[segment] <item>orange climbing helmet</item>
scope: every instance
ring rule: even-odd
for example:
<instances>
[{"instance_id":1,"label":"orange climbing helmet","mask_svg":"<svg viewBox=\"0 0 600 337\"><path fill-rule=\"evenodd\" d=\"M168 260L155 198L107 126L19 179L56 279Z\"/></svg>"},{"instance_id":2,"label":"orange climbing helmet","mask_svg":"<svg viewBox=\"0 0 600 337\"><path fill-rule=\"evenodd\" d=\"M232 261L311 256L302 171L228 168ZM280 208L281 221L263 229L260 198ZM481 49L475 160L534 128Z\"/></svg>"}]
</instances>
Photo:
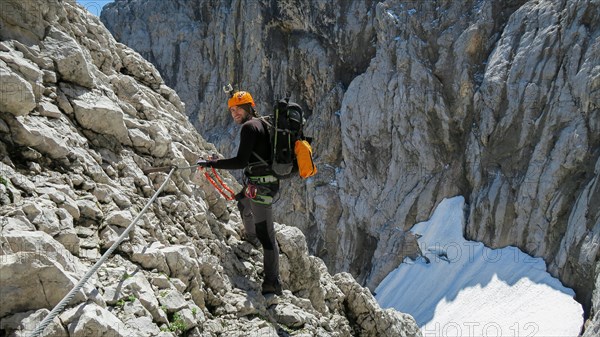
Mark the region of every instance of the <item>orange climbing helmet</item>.
<instances>
[{"instance_id":1,"label":"orange climbing helmet","mask_svg":"<svg viewBox=\"0 0 600 337\"><path fill-rule=\"evenodd\" d=\"M243 91L238 91L237 93L236 91L228 101L228 108L231 108L232 106L236 106L244 104L251 103L251 107L255 107L255 103L252 97L249 92Z\"/></svg>"}]
</instances>

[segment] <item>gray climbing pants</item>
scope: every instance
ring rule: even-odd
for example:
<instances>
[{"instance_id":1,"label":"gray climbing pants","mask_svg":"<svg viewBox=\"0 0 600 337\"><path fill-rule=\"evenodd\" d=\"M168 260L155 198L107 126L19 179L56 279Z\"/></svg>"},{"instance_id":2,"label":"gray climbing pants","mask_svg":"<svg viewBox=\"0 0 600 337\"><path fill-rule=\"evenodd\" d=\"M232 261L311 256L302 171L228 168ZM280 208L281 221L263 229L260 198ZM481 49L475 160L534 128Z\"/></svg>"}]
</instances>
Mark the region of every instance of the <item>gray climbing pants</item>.
<instances>
[{"instance_id":1,"label":"gray climbing pants","mask_svg":"<svg viewBox=\"0 0 600 337\"><path fill-rule=\"evenodd\" d=\"M257 238L262 243L264 259L263 261L265 277L264 282L270 284L276 284L279 280L279 251L276 239L272 215L272 206L271 202L266 203L262 202L258 202L249 198L242 192L237 196L238 203L237 205L241 215L246 235L248 239ZM272 198L277 192L278 186L269 193Z\"/></svg>"}]
</instances>

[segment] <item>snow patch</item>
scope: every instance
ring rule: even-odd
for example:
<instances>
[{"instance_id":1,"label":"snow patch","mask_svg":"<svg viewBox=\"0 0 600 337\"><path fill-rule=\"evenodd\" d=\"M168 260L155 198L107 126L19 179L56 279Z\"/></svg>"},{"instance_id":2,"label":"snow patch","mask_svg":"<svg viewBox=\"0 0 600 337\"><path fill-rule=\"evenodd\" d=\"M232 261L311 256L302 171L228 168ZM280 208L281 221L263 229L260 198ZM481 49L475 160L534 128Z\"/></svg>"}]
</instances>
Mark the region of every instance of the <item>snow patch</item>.
<instances>
[{"instance_id":1,"label":"snow patch","mask_svg":"<svg viewBox=\"0 0 600 337\"><path fill-rule=\"evenodd\" d=\"M581 305L574 300L574 291L564 286L547 272L545 261L540 258L534 258L513 247L498 249L487 248L481 242L467 241L462 235L464 223L464 197L456 197L442 200L429 221L416 224L410 231L422 235L418 240L423 256L413 261L408 258L386 277L376 289L376 298L382 307L395 309L413 315L425 336L577 336L583 324L583 310Z\"/></svg>"}]
</instances>

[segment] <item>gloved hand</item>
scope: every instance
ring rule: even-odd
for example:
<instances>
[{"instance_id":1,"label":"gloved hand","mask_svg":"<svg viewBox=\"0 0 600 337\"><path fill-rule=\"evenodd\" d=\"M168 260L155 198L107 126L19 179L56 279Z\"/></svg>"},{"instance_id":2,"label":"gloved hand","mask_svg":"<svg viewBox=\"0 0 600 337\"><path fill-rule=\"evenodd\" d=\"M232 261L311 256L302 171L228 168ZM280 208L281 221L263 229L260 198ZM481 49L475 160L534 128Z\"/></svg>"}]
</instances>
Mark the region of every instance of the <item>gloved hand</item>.
<instances>
[{"instance_id":1,"label":"gloved hand","mask_svg":"<svg viewBox=\"0 0 600 337\"><path fill-rule=\"evenodd\" d=\"M210 167L217 161L213 160L208 160L200 159L196 162L196 166L197 165L201 167Z\"/></svg>"}]
</instances>

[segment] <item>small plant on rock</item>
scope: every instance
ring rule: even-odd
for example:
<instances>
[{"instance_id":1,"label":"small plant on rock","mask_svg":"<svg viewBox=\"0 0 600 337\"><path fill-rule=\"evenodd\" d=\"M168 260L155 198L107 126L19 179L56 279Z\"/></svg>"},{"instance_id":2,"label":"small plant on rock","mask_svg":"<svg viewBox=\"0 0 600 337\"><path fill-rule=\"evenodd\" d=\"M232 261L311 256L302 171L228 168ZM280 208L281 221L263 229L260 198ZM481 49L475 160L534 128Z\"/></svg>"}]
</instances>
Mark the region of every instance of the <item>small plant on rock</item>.
<instances>
[{"instance_id":1,"label":"small plant on rock","mask_svg":"<svg viewBox=\"0 0 600 337\"><path fill-rule=\"evenodd\" d=\"M134 302L136 299L137 298L133 295L129 295L129 296L125 298L121 298L116 304L118 305L116 306L122 307L128 302Z\"/></svg>"},{"instance_id":2,"label":"small plant on rock","mask_svg":"<svg viewBox=\"0 0 600 337\"><path fill-rule=\"evenodd\" d=\"M173 316L173 320L169 325L169 330L177 334L181 334L187 330L187 327L183 319L179 313L175 313Z\"/></svg>"}]
</instances>

